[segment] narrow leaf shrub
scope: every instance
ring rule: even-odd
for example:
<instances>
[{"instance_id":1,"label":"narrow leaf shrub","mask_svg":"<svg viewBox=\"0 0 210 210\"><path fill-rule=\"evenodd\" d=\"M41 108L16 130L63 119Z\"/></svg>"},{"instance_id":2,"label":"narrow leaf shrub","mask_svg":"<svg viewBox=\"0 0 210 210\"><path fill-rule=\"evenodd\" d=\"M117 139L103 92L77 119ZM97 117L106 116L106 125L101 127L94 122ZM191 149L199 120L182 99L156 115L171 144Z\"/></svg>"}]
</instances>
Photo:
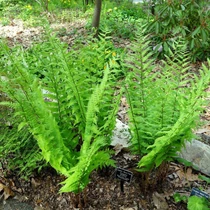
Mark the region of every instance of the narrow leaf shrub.
<instances>
[{"instance_id":1,"label":"narrow leaf shrub","mask_svg":"<svg viewBox=\"0 0 210 210\"><path fill-rule=\"evenodd\" d=\"M204 98L205 94L205 90L208 86L210 82L210 76L209 69L205 65L198 75L190 71L189 58L186 50L181 50L185 45L181 42L177 46L178 52L174 54L173 60L169 58L160 65L155 67L151 52L149 49L150 42L140 32L138 37L130 49L130 53L127 60L130 70L127 74L126 81L126 92L129 105L129 124L132 136L131 143L133 152L142 156L138 166L140 171L150 171L154 166L158 167L163 162L171 160L181 148L186 140L189 140L193 138L192 129L196 126L199 119L199 115L205 102Z\"/></svg>"},{"instance_id":2,"label":"narrow leaf shrub","mask_svg":"<svg viewBox=\"0 0 210 210\"><path fill-rule=\"evenodd\" d=\"M8 46L1 44L7 57L4 69L1 71L6 79L1 79L0 88L12 101L1 103L11 107L15 110L15 116L20 119L19 130L27 128L36 140L44 158L55 169L67 177L63 184L66 184L61 188L61 192L79 192L85 188L89 181L89 176L92 171L97 168L106 165L114 165L114 163L110 158L110 151L106 148L109 146L121 95L121 91L115 88L118 79L119 71L115 71L115 65L113 65L114 55L105 61L104 58L104 49L103 45L107 42L101 37L100 41L95 40L98 44L97 50L87 51L85 47L81 49L81 57L77 51L72 51L68 52L66 45L62 43L52 36L47 42L47 48L45 53L38 56L38 50L35 54L34 59L27 63L28 56L26 52L20 48L18 52L12 53ZM97 63L91 61L98 57ZM93 59L85 60L86 56ZM94 63L96 69L91 68Z\"/></svg>"}]
</instances>

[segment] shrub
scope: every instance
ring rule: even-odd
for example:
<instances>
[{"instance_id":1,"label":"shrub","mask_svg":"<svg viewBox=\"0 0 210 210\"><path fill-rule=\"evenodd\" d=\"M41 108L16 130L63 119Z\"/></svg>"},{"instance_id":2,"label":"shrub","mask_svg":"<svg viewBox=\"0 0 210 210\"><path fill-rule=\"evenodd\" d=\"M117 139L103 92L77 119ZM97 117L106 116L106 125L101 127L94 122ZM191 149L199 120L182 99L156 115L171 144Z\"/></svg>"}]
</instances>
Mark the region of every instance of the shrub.
<instances>
[{"instance_id":1,"label":"shrub","mask_svg":"<svg viewBox=\"0 0 210 210\"><path fill-rule=\"evenodd\" d=\"M207 59L210 55L210 20L210 11L208 5L208 1L202 0L195 0L190 1L186 0L181 1L169 0L168 1L156 0L155 13L153 17L148 24L146 28L147 32L151 35L154 45L163 46L163 50L162 54L164 53L168 55L172 49L173 43L180 37L184 38L188 46L188 48L191 52L191 57L193 61L198 60L203 60Z\"/></svg>"}]
</instances>

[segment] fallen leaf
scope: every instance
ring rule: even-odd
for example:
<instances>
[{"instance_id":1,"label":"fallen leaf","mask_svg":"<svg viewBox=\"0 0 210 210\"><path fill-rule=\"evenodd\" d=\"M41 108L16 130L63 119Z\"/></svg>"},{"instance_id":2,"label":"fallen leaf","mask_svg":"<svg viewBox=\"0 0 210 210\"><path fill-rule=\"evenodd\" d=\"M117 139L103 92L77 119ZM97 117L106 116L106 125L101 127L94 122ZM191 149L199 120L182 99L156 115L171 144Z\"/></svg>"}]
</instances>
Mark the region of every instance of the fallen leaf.
<instances>
[{"instance_id":1,"label":"fallen leaf","mask_svg":"<svg viewBox=\"0 0 210 210\"><path fill-rule=\"evenodd\" d=\"M135 156L133 155L131 155L127 153L123 154L123 157L127 160L131 160L135 159Z\"/></svg>"},{"instance_id":2,"label":"fallen leaf","mask_svg":"<svg viewBox=\"0 0 210 210\"><path fill-rule=\"evenodd\" d=\"M164 210L168 210L169 208L168 204L167 203L163 194L158 194L160 193L155 192L152 196L154 204L155 205L157 209Z\"/></svg>"},{"instance_id":3,"label":"fallen leaf","mask_svg":"<svg viewBox=\"0 0 210 210\"><path fill-rule=\"evenodd\" d=\"M184 172L182 171L184 170L179 169L179 171L178 169L176 173L181 181L187 178L186 177L186 176Z\"/></svg>"},{"instance_id":4,"label":"fallen leaf","mask_svg":"<svg viewBox=\"0 0 210 210\"><path fill-rule=\"evenodd\" d=\"M199 180L198 175L199 174L193 174L192 172L192 168L188 168L186 173L186 177L188 181L194 181Z\"/></svg>"},{"instance_id":5,"label":"fallen leaf","mask_svg":"<svg viewBox=\"0 0 210 210\"><path fill-rule=\"evenodd\" d=\"M39 184L33 177L31 180L31 183L33 188L38 188L36 187L40 186L40 182Z\"/></svg>"},{"instance_id":6,"label":"fallen leaf","mask_svg":"<svg viewBox=\"0 0 210 210\"><path fill-rule=\"evenodd\" d=\"M3 192L4 198L4 200L7 200L9 197L13 197L14 196L14 192L8 187L5 185L1 183L0 184L0 192L2 192L3 190L4 194Z\"/></svg>"},{"instance_id":7,"label":"fallen leaf","mask_svg":"<svg viewBox=\"0 0 210 210\"><path fill-rule=\"evenodd\" d=\"M129 108L129 106L127 102L126 97L122 97L121 100L121 105L124 107Z\"/></svg>"}]
</instances>

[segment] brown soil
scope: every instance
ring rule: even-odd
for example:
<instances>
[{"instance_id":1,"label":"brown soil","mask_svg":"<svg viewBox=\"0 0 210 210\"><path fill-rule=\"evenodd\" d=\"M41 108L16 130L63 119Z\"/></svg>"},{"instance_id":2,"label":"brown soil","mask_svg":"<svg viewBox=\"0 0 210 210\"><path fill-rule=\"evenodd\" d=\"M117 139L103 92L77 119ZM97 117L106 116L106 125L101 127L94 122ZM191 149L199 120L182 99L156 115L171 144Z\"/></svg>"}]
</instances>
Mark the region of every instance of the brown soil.
<instances>
[{"instance_id":1,"label":"brown soil","mask_svg":"<svg viewBox=\"0 0 210 210\"><path fill-rule=\"evenodd\" d=\"M104 209L109 210L130 209L146 209L144 210L159 209L182 210L186 209L186 204L182 202L178 204L174 202L173 196L176 192L184 195L189 196L192 187L196 187L203 186L203 182L199 181L198 177L198 173L187 167L187 169L180 165L175 163L170 163L170 165L165 165L161 170L152 172L149 178L147 174L135 172L134 167L138 160L138 156L132 155L125 151L121 151L117 155L112 157L116 160L117 166L118 167L129 170L134 173L131 183L124 183L124 193L120 186L120 180L115 178L115 168L107 168L93 172L91 176L91 181L84 191L84 192L78 195L71 193L66 193L60 194L59 190L61 186L60 182L66 178L60 175L59 175L51 168L47 168L39 174L34 173L28 181L21 180L15 173L7 172L7 176L1 176L0 181L9 187L9 188L20 201L27 202L46 210L52 210L83 209Z\"/></svg>"}]
</instances>

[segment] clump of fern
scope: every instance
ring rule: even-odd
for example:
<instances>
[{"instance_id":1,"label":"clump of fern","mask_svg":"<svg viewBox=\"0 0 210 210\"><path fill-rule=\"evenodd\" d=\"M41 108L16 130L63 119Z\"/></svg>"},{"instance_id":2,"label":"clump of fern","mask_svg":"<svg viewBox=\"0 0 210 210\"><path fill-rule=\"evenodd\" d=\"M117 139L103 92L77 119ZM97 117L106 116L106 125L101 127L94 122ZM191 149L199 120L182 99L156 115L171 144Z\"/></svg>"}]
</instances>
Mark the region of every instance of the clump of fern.
<instances>
[{"instance_id":1,"label":"clump of fern","mask_svg":"<svg viewBox=\"0 0 210 210\"><path fill-rule=\"evenodd\" d=\"M103 63L99 69L94 73L89 69L91 61L86 61L86 66L84 63L84 58L78 55L78 52L72 51L68 52L66 45L62 43L53 36L48 39L48 52L34 62L27 62L27 55L25 51L20 48L17 55L4 45L4 53L7 54L8 59L3 70L6 79L1 80L0 88L12 101L1 103L15 110L15 115L21 122L18 127L19 130L27 128L36 140L38 145L45 160L60 173L68 177L62 184L66 184L61 188L61 192L81 192L89 182L89 176L92 171L97 168L106 165L114 165L114 161L110 159L110 152L107 148L110 144L112 132L115 125L115 119L119 104L121 92L115 88L119 74L115 70L112 59L107 59L105 63L100 57L104 52L103 50L104 40L102 36L100 42L98 40L99 50L85 51L88 56L98 57L98 63ZM39 71L42 75L42 79L35 73ZM81 68L85 65L86 69ZM45 67L42 72L43 65ZM35 72L35 65L37 71ZM81 51L84 52L82 47Z\"/></svg>"},{"instance_id":2,"label":"clump of fern","mask_svg":"<svg viewBox=\"0 0 210 210\"><path fill-rule=\"evenodd\" d=\"M128 61L130 70L127 74L126 83L126 89L127 99L130 107L129 112L129 124L132 136L131 143L131 148L133 152L138 154L142 157L138 165L140 171L150 171L154 166L158 167L161 163L172 160L176 156L176 152L179 151L184 144L185 140L189 140L193 138L192 130L197 124L199 119L199 115L202 110L205 103L204 97L206 93L205 90L208 86L210 82L210 76L209 69L204 66L199 75L190 71L189 57L185 47L181 42L177 43L172 59L168 58L160 65L155 67L152 50L149 49L150 43L147 37L145 37L139 32L137 39L130 49L131 52L128 57Z\"/></svg>"}]
</instances>

